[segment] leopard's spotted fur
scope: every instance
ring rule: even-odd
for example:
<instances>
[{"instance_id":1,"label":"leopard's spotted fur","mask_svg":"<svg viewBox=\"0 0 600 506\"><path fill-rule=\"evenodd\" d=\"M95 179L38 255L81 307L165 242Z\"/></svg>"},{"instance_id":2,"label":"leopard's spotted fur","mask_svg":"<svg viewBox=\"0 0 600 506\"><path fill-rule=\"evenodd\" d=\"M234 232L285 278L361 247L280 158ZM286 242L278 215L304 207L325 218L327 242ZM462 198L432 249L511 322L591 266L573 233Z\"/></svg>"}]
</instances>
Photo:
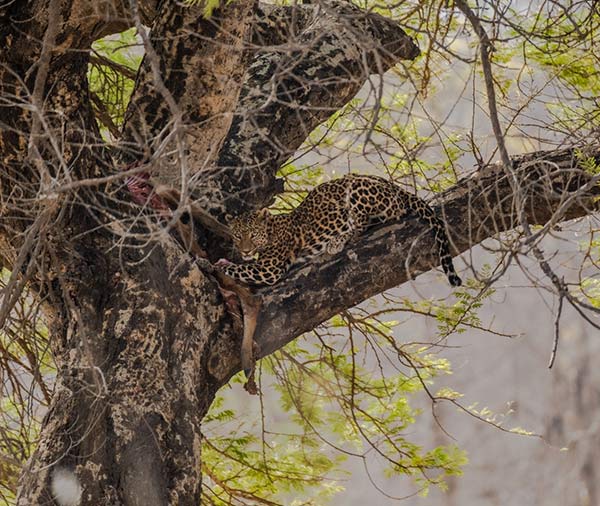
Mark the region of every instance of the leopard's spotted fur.
<instances>
[{"instance_id":1,"label":"leopard's spotted fur","mask_svg":"<svg viewBox=\"0 0 600 506\"><path fill-rule=\"evenodd\" d=\"M397 220L412 212L428 223L434 235L441 264L452 286L458 286L462 283L455 271L449 249L449 243L443 223L425 201L381 177L365 175L348 175L322 184L311 191L300 205L290 213L273 215L267 209L243 215L230 221L229 227L237 249L247 261L238 265L225 261L217 264L227 275L250 284L263 285L272 285L280 279L294 262L301 258L326 252L332 254L340 252L348 241L371 225Z\"/></svg>"}]
</instances>

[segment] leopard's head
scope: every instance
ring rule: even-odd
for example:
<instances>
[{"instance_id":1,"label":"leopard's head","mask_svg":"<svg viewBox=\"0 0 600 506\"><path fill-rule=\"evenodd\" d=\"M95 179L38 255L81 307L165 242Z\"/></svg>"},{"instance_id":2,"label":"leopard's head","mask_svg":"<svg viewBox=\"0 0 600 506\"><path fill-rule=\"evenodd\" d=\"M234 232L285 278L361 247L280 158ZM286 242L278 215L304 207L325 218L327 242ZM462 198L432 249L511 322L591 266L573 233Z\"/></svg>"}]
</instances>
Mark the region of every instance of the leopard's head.
<instances>
[{"instance_id":1,"label":"leopard's head","mask_svg":"<svg viewBox=\"0 0 600 506\"><path fill-rule=\"evenodd\" d=\"M268 244L269 240L268 224L271 219L271 215L268 209L262 209L256 212L246 213L227 221L236 248L240 253L244 260L251 260Z\"/></svg>"}]
</instances>

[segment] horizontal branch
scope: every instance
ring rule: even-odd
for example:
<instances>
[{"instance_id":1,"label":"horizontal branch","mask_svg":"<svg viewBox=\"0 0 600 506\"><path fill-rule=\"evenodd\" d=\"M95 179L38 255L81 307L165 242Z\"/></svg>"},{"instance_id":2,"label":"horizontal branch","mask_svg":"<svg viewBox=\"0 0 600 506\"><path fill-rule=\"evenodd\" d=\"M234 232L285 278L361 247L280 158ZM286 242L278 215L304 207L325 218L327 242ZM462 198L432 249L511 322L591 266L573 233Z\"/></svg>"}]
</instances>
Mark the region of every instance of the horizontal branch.
<instances>
[{"instance_id":1,"label":"horizontal branch","mask_svg":"<svg viewBox=\"0 0 600 506\"><path fill-rule=\"evenodd\" d=\"M341 253L332 258L322 257L295 270L281 284L259 290L263 305L259 315L255 338L262 357L276 351L295 338L336 314L390 288L397 286L438 265L433 238L424 224L412 219L402 223L389 225L366 234ZM545 225L588 215L596 209L595 198L600 192L596 177L587 172L579 150L565 149L554 151L533 153L513 158L515 170L521 179L526 206L524 210L531 224ZM500 165L490 165L482 168L472 176L460 181L443 195L443 202L436 208L444 217L456 253L461 253L486 239L499 233L513 229L517 223L517 214L513 206L510 183ZM600 165L600 148L596 146L588 149L587 159Z\"/></svg>"}]
</instances>

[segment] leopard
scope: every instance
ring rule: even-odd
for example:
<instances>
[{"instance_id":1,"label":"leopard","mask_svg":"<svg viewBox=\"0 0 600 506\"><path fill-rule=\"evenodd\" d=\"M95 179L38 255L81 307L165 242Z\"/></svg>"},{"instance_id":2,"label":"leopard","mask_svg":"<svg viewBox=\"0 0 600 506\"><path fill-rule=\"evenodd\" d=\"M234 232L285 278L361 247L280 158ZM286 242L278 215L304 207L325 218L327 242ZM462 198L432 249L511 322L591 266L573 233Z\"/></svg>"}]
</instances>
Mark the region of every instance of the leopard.
<instances>
[{"instance_id":1,"label":"leopard","mask_svg":"<svg viewBox=\"0 0 600 506\"><path fill-rule=\"evenodd\" d=\"M317 185L295 209L288 213L273 213L267 208L245 213L230 219L227 224L235 247L243 260L242 264L223 259L219 260L216 265L225 275L250 285L274 285L284 277L292 265L322 254L336 255L341 252L350 241L371 227L404 219L410 215L414 215L425 222L432 231L440 262L450 284L455 288L463 283L455 270L450 252L450 244L444 223L425 200L381 176L358 174L349 174Z\"/></svg>"}]
</instances>

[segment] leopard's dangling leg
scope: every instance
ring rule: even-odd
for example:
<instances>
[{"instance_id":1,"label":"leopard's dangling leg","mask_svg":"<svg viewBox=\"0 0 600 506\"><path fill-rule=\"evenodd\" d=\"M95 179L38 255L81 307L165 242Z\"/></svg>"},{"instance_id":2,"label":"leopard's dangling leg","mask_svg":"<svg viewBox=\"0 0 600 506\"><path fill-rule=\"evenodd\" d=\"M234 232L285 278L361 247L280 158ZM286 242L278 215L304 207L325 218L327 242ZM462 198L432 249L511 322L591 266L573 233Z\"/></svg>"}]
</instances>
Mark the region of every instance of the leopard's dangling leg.
<instances>
[{"instance_id":1,"label":"leopard's dangling leg","mask_svg":"<svg viewBox=\"0 0 600 506\"><path fill-rule=\"evenodd\" d=\"M240 298L242 305L244 326L241 350L241 358L242 368L247 379L244 389L251 395L256 395L258 390L255 379L255 374L256 356L258 351L258 346L254 338L257 322L258 314L261 307L261 300L253 296Z\"/></svg>"},{"instance_id":2,"label":"leopard's dangling leg","mask_svg":"<svg viewBox=\"0 0 600 506\"><path fill-rule=\"evenodd\" d=\"M255 332L257 324L258 315L262 305L261 297L254 294L247 286L240 284L236 281L220 272L216 272L221 292L224 296L227 305L229 306L228 300L235 294L241 308L241 315L234 313L234 317L238 319L242 318L242 339L240 353L241 365L247 379L244 389L250 394L255 395L259 392L255 380L255 370L256 358L260 350L255 340Z\"/></svg>"}]
</instances>

